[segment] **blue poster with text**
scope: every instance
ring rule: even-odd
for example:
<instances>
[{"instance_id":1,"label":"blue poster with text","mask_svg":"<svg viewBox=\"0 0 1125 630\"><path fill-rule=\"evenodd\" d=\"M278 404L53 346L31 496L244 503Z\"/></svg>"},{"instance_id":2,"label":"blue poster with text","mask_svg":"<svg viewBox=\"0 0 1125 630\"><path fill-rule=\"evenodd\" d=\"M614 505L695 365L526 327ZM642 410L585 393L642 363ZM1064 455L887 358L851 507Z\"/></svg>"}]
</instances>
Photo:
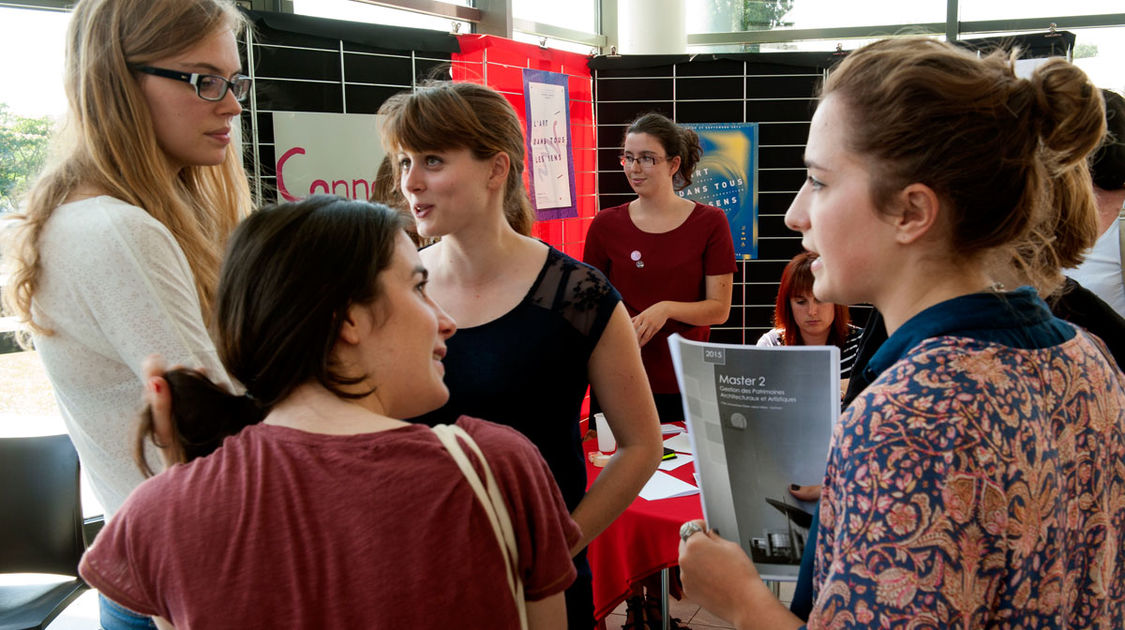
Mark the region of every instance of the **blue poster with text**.
<instances>
[{"instance_id":1,"label":"blue poster with text","mask_svg":"<svg viewBox=\"0 0 1125 630\"><path fill-rule=\"evenodd\" d=\"M679 196L722 209L727 217L732 234L737 259L755 259L758 255L758 182L757 173L758 151L758 123L698 123L682 125L697 132L703 149L703 155L694 172L691 185L679 192Z\"/></svg>"}]
</instances>

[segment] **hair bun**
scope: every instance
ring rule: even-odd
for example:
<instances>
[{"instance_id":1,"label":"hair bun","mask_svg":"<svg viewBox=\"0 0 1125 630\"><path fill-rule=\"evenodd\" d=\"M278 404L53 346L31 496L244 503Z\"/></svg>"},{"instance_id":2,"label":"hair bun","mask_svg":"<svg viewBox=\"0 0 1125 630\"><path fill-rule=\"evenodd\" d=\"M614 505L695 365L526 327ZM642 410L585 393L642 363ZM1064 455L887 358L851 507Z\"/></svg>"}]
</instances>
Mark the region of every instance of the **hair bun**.
<instances>
[{"instance_id":1,"label":"hair bun","mask_svg":"<svg viewBox=\"0 0 1125 630\"><path fill-rule=\"evenodd\" d=\"M1105 123L1104 105L1099 92L1080 68L1060 58L1054 58L1045 62L1032 73L1030 83L1034 91L1037 108L1041 118L1039 129L1041 143L1051 153L1057 166L1065 167L1083 160L1097 147L1104 133Z\"/></svg>"}]
</instances>

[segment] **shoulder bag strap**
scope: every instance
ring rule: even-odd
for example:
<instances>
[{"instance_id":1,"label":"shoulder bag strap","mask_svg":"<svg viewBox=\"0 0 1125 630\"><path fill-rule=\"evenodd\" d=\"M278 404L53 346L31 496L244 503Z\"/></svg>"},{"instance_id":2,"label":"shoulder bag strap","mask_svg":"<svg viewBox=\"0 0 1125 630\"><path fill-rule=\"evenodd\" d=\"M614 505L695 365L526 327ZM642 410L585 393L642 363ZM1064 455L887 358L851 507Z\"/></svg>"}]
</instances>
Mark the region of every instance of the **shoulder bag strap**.
<instances>
[{"instance_id":1,"label":"shoulder bag strap","mask_svg":"<svg viewBox=\"0 0 1125 630\"><path fill-rule=\"evenodd\" d=\"M499 544L507 568L508 585L517 607L521 629L526 630L528 626L523 584L518 572L518 551L509 512L485 456L471 436L460 427L455 425L436 425L432 430L457 464L485 510L491 526ZM483 483L460 444L459 439L465 443L473 452L482 466L485 478Z\"/></svg>"}]
</instances>

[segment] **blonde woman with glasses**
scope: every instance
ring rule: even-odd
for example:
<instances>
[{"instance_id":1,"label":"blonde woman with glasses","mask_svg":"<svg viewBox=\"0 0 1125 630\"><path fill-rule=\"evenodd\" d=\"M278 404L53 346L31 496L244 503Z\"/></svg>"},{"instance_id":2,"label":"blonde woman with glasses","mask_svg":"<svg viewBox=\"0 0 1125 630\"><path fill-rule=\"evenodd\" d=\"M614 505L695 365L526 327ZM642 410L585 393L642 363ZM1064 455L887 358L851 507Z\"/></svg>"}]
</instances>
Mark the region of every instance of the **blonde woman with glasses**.
<instances>
[{"instance_id":1,"label":"blonde woman with glasses","mask_svg":"<svg viewBox=\"0 0 1125 630\"><path fill-rule=\"evenodd\" d=\"M28 326L51 381L66 425L99 500L110 519L142 477L133 462L130 445L143 390L140 363L150 353L159 352L171 363L206 368L214 379L226 378L204 323L211 308L223 243L251 206L248 184L231 134L251 84L241 65L236 36L246 27L244 18L228 0L82 0L75 8L68 31L65 78L69 110L65 147L57 160L38 180L17 220L8 256L13 271L6 296L9 308ZM137 617L103 599L101 622L104 628L135 627Z\"/></svg>"}]
</instances>

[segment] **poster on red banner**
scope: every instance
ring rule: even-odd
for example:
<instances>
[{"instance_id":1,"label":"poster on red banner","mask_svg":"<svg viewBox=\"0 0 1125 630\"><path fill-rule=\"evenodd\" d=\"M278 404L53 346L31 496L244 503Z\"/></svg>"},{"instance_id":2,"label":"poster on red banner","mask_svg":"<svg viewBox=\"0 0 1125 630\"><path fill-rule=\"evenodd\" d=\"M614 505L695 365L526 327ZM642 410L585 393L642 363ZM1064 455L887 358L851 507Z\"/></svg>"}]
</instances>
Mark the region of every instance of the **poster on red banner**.
<instances>
[{"instance_id":1,"label":"poster on red banner","mask_svg":"<svg viewBox=\"0 0 1125 630\"><path fill-rule=\"evenodd\" d=\"M577 216L573 157L570 127L569 97L567 75L539 70L523 69L523 78L527 127L525 131L530 169L530 198L540 221Z\"/></svg>"}]
</instances>

